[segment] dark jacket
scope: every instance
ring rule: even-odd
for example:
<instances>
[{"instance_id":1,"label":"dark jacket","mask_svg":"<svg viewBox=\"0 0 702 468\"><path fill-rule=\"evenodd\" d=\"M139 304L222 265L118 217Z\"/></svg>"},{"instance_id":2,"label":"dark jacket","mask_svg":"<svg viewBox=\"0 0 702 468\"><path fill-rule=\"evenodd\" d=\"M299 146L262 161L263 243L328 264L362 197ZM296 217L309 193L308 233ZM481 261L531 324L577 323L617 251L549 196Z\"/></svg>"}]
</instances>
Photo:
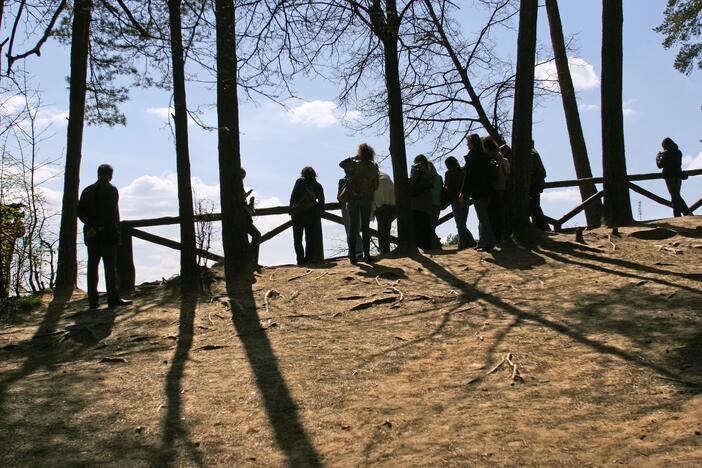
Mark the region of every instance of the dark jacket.
<instances>
[{"instance_id":1,"label":"dark jacket","mask_svg":"<svg viewBox=\"0 0 702 468\"><path fill-rule=\"evenodd\" d=\"M472 198L491 198L493 191L496 170L496 166L491 163L491 159L487 153L478 151L470 150L468 154L465 158L466 163L464 168L465 174L463 184L461 191L465 199Z\"/></svg>"},{"instance_id":2,"label":"dark jacket","mask_svg":"<svg viewBox=\"0 0 702 468\"><path fill-rule=\"evenodd\" d=\"M460 167L447 170L444 177L444 185L446 192L447 202L451 203L455 202L460 194L465 175L464 170Z\"/></svg>"},{"instance_id":3,"label":"dark jacket","mask_svg":"<svg viewBox=\"0 0 702 468\"><path fill-rule=\"evenodd\" d=\"M427 167L423 164L414 163L411 168L409 180L409 186L411 197L411 210L433 214L432 193L433 184L432 175Z\"/></svg>"},{"instance_id":4,"label":"dark jacket","mask_svg":"<svg viewBox=\"0 0 702 468\"><path fill-rule=\"evenodd\" d=\"M362 161L355 158L347 158L338 165L348 172L350 196L350 198L363 201L372 202L374 195L379 183L379 169L377 164L371 161Z\"/></svg>"},{"instance_id":5,"label":"dark jacket","mask_svg":"<svg viewBox=\"0 0 702 468\"><path fill-rule=\"evenodd\" d=\"M290 207L296 206L307 199L314 199L317 204L315 208L320 213L325 203L324 192L322 186L314 179L308 179L301 177L297 179L297 180L292 191L290 199Z\"/></svg>"},{"instance_id":6,"label":"dark jacket","mask_svg":"<svg viewBox=\"0 0 702 468\"><path fill-rule=\"evenodd\" d=\"M120 218L118 206L119 196L117 188L113 186L110 182L98 180L98 181L84 189L81 195L78 206L78 217L84 224L84 235L92 228L98 233L94 238L105 242L114 243L119 243L119 228ZM94 239L86 236L85 240L87 244Z\"/></svg>"},{"instance_id":7,"label":"dark jacket","mask_svg":"<svg viewBox=\"0 0 702 468\"><path fill-rule=\"evenodd\" d=\"M544 186L546 177L546 171L539 153L535 149L531 149L531 164L530 187L532 192L541 192L544 190Z\"/></svg>"},{"instance_id":8,"label":"dark jacket","mask_svg":"<svg viewBox=\"0 0 702 468\"><path fill-rule=\"evenodd\" d=\"M674 142L669 149L658 153L656 160L657 166L662 169L662 174L667 177L676 178L680 178L682 175L682 154L677 145Z\"/></svg>"}]
</instances>

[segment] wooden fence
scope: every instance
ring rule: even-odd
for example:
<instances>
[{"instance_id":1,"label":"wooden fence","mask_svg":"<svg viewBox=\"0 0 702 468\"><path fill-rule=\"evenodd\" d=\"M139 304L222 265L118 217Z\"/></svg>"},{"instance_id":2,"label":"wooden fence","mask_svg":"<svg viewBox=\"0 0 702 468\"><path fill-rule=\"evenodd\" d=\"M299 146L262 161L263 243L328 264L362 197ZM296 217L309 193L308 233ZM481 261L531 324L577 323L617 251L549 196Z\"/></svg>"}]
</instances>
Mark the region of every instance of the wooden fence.
<instances>
[{"instance_id":1,"label":"wooden fence","mask_svg":"<svg viewBox=\"0 0 702 468\"><path fill-rule=\"evenodd\" d=\"M135 271L133 251L133 239L135 238L180 251L181 243L145 231L141 228L158 226L175 225L180 223L180 217L163 217L157 218L121 221L122 243L119 249L117 265L120 288L126 293L134 292L135 280ZM639 181L664 179L660 173L628 175L628 183L631 190L662 205L673 208L670 201L643 188L635 183ZM563 225L585 210L588 205L602 198L604 194L601 190L559 218L553 218L546 216L547 221L554 226L554 230L558 231L562 230ZM595 178L567 180L549 182L545 183L545 189L576 187L582 184L589 183L602 184L603 180L600 176ZM340 203L327 203L324 208L321 218L343 225L343 217L330 212L340 210ZM288 215L290 209L286 206L256 208L255 217L279 215ZM261 240L262 244L292 227L292 221L288 219L278 226L263 234ZM210 222L221 221L221 213L195 215L195 222ZM205 250L198 250L197 255L218 262L224 260L221 256ZM450 211L439 218L438 226L454 218ZM702 206L702 198L689 206L693 212ZM689 177L702 175L702 169L687 171ZM371 228L371 235L377 237L377 231ZM391 235L391 242L396 243L398 239Z\"/></svg>"}]
</instances>

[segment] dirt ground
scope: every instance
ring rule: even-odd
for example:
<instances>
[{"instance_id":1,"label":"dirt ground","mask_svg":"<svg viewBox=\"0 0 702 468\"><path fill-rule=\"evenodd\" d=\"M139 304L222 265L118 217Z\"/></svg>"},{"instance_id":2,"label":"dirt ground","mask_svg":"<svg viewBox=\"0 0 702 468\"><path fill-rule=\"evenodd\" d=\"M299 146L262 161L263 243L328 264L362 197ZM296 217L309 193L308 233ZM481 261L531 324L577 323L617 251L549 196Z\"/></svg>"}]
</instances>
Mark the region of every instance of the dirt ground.
<instances>
[{"instance_id":1,"label":"dirt ground","mask_svg":"<svg viewBox=\"0 0 702 468\"><path fill-rule=\"evenodd\" d=\"M267 268L231 302L223 295L222 269L211 269L211 291L197 302L180 303L175 282L140 285L131 307L89 313L82 293L67 305L47 307L18 322L0 324L0 466L231 466L260 464L264 466L557 465L702 466L702 217L689 217L622 228L618 237L603 229L584 232L585 243L576 243L573 234L552 234L526 246L508 246L489 253L447 251L400 259L384 259L374 266L332 262L310 270L291 266Z\"/></svg>"}]
</instances>

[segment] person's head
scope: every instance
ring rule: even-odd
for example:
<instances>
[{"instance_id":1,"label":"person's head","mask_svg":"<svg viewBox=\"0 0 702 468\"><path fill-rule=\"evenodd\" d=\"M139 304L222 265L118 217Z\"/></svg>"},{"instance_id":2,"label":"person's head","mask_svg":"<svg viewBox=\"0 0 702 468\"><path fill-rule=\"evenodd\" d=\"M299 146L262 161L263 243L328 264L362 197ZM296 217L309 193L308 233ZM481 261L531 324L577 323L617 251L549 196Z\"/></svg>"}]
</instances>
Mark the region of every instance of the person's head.
<instances>
[{"instance_id":1,"label":"person's head","mask_svg":"<svg viewBox=\"0 0 702 468\"><path fill-rule=\"evenodd\" d=\"M107 164L101 164L97 170L97 174L98 180L103 181L107 181L107 182L111 181L113 174L113 169L111 165Z\"/></svg>"},{"instance_id":2,"label":"person's head","mask_svg":"<svg viewBox=\"0 0 702 468\"><path fill-rule=\"evenodd\" d=\"M492 136L487 136L483 138L483 146L485 150L485 151L490 152L497 150L498 150L498 146Z\"/></svg>"},{"instance_id":3,"label":"person's head","mask_svg":"<svg viewBox=\"0 0 702 468\"><path fill-rule=\"evenodd\" d=\"M240 176L242 180L246 177L246 170L243 168L241 168L240 171Z\"/></svg>"},{"instance_id":4,"label":"person's head","mask_svg":"<svg viewBox=\"0 0 702 468\"><path fill-rule=\"evenodd\" d=\"M428 167L428 161L425 155L421 154L418 154L414 159L414 163L416 164L420 164L426 167Z\"/></svg>"},{"instance_id":5,"label":"person's head","mask_svg":"<svg viewBox=\"0 0 702 468\"><path fill-rule=\"evenodd\" d=\"M359 145L357 152L358 159L362 161L374 161L375 151L371 146L366 143L363 143Z\"/></svg>"},{"instance_id":6,"label":"person's head","mask_svg":"<svg viewBox=\"0 0 702 468\"><path fill-rule=\"evenodd\" d=\"M674 142L670 137L665 137L667 138L664 138L661 144L663 148L663 149L667 150L672 147L675 143Z\"/></svg>"},{"instance_id":7,"label":"person's head","mask_svg":"<svg viewBox=\"0 0 702 468\"><path fill-rule=\"evenodd\" d=\"M535 143L533 139L531 141L531 148L534 149L535 147Z\"/></svg>"},{"instance_id":8,"label":"person's head","mask_svg":"<svg viewBox=\"0 0 702 468\"><path fill-rule=\"evenodd\" d=\"M472 133L467 135L466 139L469 150L480 151L484 151L483 143L479 135L475 133Z\"/></svg>"},{"instance_id":9,"label":"person's head","mask_svg":"<svg viewBox=\"0 0 702 468\"><path fill-rule=\"evenodd\" d=\"M432 175L437 173L436 169L432 161L427 161L427 166L429 170Z\"/></svg>"},{"instance_id":10,"label":"person's head","mask_svg":"<svg viewBox=\"0 0 702 468\"><path fill-rule=\"evenodd\" d=\"M511 156L511 149L508 144L504 144L499 147L500 154L504 157L504 158L509 160Z\"/></svg>"},{"instance_id":11,"label":"person's head","mask_svg":"<svg viewBox=\"0 0 702 468\"><path fill-rule=\"evenodd\" d=\"M308 180L312 180L316 179L317 176L315 170L310 166L305 166L301 171L301 175L304 179Z\"/></svg>"},{"instance_id":12,"label":"person's head","mask_svg":"<svg viewBox=\"0 0 702 468\"><path fill-rule=\"evenodd\" d=\"M449 169L455 169L460 168L460 166L456 158L452 156L449 156L445 161L445 166Z\"/></svg>"}]
</instances>

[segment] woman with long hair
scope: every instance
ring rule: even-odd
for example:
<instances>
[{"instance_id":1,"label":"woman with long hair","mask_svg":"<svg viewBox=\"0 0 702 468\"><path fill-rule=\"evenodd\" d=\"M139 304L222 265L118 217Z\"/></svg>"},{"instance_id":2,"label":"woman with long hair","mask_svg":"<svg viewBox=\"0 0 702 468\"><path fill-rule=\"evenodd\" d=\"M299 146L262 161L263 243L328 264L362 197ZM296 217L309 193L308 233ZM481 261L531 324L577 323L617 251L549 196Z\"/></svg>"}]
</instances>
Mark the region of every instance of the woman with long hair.
<instances>
[{"instance_id":1,"label":"woman with long hair","mask_svg":"<svg viewBox=\"0 0 702 468\"><path fill-rule=\"evenodd\" d=\"M293 235L297 264L301 265L324 261L321 225L321 216L325 202L323 188L316 179L317 175L313 167L307 166L301 170L301 177L296 180L290 199L290 212L293 224ZM305 246L302 241L303 233L305 238Z\"/></svg>"}]
</instances>

